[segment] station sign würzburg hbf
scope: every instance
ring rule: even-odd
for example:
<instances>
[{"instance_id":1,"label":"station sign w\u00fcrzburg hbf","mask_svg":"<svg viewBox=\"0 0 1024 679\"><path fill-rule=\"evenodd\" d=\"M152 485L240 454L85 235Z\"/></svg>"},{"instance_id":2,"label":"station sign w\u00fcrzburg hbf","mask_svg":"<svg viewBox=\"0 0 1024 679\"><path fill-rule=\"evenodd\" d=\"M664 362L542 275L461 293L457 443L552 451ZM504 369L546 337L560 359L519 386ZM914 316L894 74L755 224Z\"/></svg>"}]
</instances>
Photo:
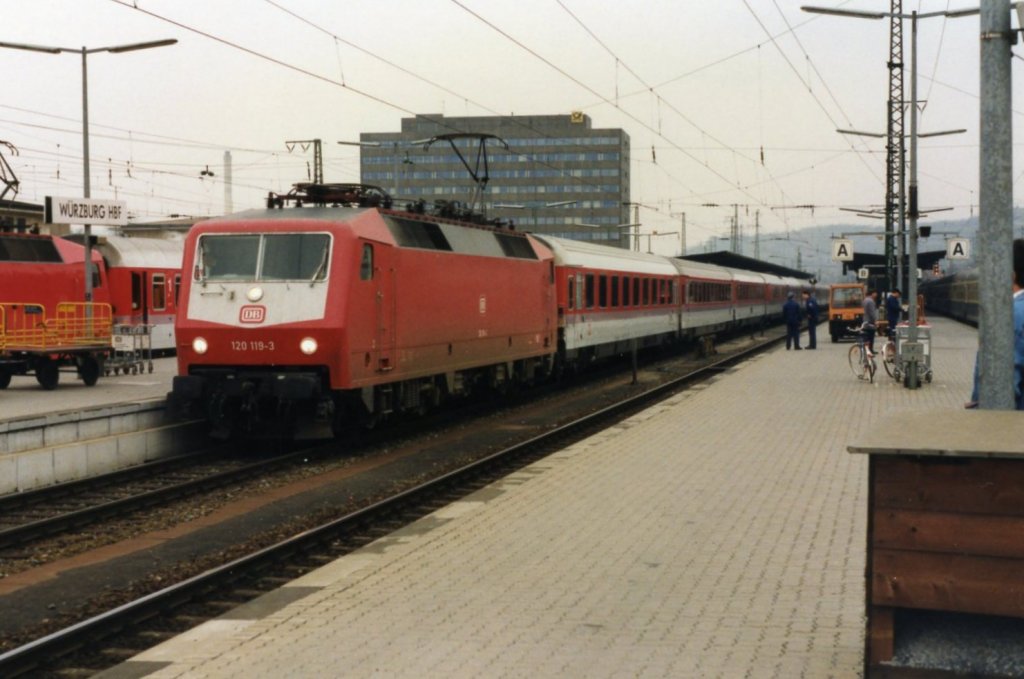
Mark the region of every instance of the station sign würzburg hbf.
<instances>
[{"instance_id":1,"label":"station sign w\u00fcrzburg hbf","mask_svg":"<svg viewBox=\"0 0 1024 679\"><path fill-rule=\"evenodd\" d=\"M127 225L127 212L125 202L108 200L80 198L64 198L45 196L44 222L48 224L79 224L121 226Z\"/></svg>"}]
</instances>

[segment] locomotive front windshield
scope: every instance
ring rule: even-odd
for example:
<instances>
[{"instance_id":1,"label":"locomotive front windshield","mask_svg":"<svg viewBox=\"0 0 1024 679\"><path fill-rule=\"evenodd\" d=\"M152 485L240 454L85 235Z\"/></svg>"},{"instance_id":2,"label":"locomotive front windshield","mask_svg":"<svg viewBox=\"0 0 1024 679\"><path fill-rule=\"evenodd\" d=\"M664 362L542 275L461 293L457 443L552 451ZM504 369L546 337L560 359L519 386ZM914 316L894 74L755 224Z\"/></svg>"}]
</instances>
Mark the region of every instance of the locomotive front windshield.
<instances>
[{"instance_id":1,"label":"locomotive front windshield","mask_svg":"<svg viewBox=\"0 0 1024 679\"><path fill-rule=\"evenodd\" d=\"M200 238L195 278L212 281L286 281L303 280L307 281L324 280L327 276L330 238L327 234L305 233L288 233L284 234L236 235L205 235Z\"/></svg>"}]
</instances>

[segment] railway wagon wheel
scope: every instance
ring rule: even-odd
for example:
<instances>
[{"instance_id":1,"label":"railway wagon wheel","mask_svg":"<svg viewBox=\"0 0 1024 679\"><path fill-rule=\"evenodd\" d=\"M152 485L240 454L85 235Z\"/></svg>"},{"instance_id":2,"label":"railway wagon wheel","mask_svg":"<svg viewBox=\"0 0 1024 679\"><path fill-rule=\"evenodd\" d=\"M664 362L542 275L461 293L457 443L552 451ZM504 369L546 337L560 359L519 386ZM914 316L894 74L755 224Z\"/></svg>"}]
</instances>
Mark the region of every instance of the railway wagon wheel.
<instances>
[{"instance_id":1,"label":"railway wagon wheel","mask_svg":"<svg viewBox=\"0 0 1024 679\"><path fill-rule=\"evenodd\" d=\"M59 382L59 367L57 361L50 358L47 357L39 359L35 366L35 376L37 381L44 390L52 390L56 388Z\"/></svg>"},{"instance_id":2,"label":"railway wagon wheel","mask_svg":"<svg viewBox=\"0 0 1024 679\"><path fill-rule=\"evenodd\" d=\"M78 362L78 374L86 386L94 386L97 382L102 371L102 367L100 362L94 355L87 355L80 358Z\"/></svg>"}]
</instances>

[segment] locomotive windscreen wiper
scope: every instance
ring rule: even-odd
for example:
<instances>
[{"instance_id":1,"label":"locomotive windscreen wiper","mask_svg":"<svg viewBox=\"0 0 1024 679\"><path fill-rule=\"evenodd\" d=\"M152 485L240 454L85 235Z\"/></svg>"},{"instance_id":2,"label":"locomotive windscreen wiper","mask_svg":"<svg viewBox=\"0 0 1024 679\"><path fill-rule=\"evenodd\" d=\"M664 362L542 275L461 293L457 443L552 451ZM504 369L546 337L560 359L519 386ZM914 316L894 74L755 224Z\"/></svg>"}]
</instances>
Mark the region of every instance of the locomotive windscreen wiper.
<instances>
[{"instance_id":1,"label":"locomotive windscreen wiper","mask_svg":"<svg viewBox=\"0 0 1024 679\"><path fill-rule=\"evenodd\" d=\"M313 287L314 284L326 267L328 256L328 249L324 247L320 263L314 272L310 280L310 287Z\"/></svg>"}]
</instances>

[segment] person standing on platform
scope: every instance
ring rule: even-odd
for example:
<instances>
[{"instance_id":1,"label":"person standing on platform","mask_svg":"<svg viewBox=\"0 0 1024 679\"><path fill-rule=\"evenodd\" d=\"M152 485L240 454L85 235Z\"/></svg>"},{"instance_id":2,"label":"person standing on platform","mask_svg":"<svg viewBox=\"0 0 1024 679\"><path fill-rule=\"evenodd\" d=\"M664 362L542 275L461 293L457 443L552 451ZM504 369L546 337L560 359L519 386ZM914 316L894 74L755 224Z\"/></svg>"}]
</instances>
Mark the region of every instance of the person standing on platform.
<instances>
[{"instance_id":1,"label":"person standing on platform","mask_svg":"<svg viewBox=\"0 0 1024 679\"><path fill-rule=\"evenodd\" d=\"M816 349L816 328L818 323L819 313L819 309L817 301L812 291L805 290L802 294L804 302L804 309L808 324L808 344L807 349L812 350Z\"/></svg>"},{"instance_id":2,"label":"person standing on platform","mask_svg":"<svg viewBox=\"0 0 1024 679\"><path fill-rule=\"evenodd\" d=\"M863 309L863 330L865 337L865 344L868 348L869 352L874 353L874 338L878 320L878 311L876 302L877 294L877 290L870 290L865 298Z\"/></svg>"},{"instance_id":3,"label":"person standing on platform","mask_svg":"<svg viewBox=\"0 0 1024 679\"><path fill-rule=\"evenodd\" d=\"M1013 243L1013 305L1014 353L1013 384L1016 410L1024 410L1024 239L1015 239ZM979 364L976 356L973 387L970 401L964 407L973 408L978 407L979 393Z\"/></svg>"},{"instance_id":4,"label":"person standing on platform","mask_svg":"<svg viewBox=\"0 0 1024 679\"><path fill-rule=\"evenodd\" d=\"M885 302L885 306L888 325L888 334L890 338L894 338L896 333L895 328L901 319L902 313L901 293L898 288L894 288L886 298Z\"/></svg>"},{"instance_id":5,"label":"person standing on platform","mask_svg":"<svg viewBox=\"0 0 1024 679\"><path fill-rule=\"evenodd\" d=\"M787 300L783 305L782 309L784 321L787 327L786 348L788 351L792 346L797 350L801 350L799 337L800 335L801 311L799 303L795 300L795 296L794 292L790 291L787 296Z\"/></svg>"}]
</instances>

